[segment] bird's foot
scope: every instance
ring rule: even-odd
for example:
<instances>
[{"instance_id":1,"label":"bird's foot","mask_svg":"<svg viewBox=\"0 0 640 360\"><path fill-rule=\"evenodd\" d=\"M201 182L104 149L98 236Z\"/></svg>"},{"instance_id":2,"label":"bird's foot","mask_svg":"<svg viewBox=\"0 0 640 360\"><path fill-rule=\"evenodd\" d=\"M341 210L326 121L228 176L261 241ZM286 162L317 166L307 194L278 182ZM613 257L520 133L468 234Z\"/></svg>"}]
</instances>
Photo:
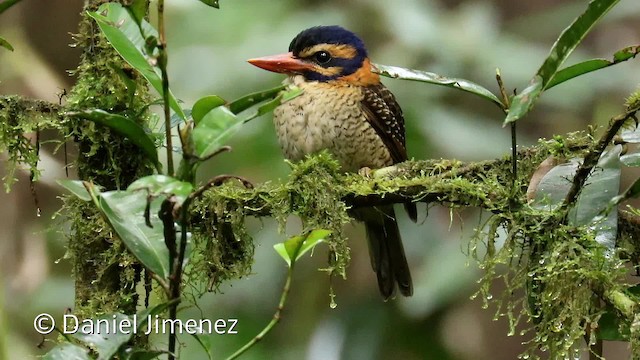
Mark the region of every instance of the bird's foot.
<instances>
[{"instance_id":1,"label":"bird's foot","mask_svg":"<svg viewBox=\"0 0 640 360\"><path fill-rule=\"evenodd\" d=\"M373 176L374 170L368 167L364 167L359 169L358 174L366 178L372 178Z\"/></svg>"}]
</instances>

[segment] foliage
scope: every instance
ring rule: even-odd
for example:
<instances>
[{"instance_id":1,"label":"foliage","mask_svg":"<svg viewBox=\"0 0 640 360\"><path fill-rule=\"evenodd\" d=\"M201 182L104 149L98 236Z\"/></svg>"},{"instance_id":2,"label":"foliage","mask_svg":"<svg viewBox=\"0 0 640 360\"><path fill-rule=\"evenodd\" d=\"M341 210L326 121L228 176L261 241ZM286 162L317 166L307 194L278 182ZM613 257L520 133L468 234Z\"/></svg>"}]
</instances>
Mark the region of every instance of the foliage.
<instances>
[{"instance_id":1,"label":"foliage","mask_svg":"<svg viewBox=\"0 0 640 360\"><path fill-rule=\"evenodd\" d=\"M328 273L346 278L351 253L342 227L354 219L359 207L410 201L445 204L451 208L477 206L493 214L470 241L469 252L485 272L476 296L497 307L495 318L507 317L511 336L520 330L530 347L521 358L536 358L540 352L561 358L577 356L584 348L601 357L596 345L604 339L628 340L636 353L640 350L638 295L624 279L628 258L637 262L637 239L621 225L617 205L640 194L638 181L618 195L621 167L638 167L638 152L622 155L622 145L613 146L614 138L640 110L637 92L628 97L624 114L614 117L602 137L578 133L539 142L538 146L517 152L514 138L512 158L473 163L450 160L409 162L374 172L372 178L342 173L339 164L326 152L310 156L300 163L291 163L291 173L286 183L255 185L236 175L218 175L199 185L195 180L200 164L230 149L225 144L247 123L301 93L299 89L281 86L247 95L229 103L218 95L204 96L187 109L170 90L163 0L158 1L157 29L145 19L148 1L134 0L122 3L89 2L77 41L86 49L77 72L79 78L65 107L38 102L30 104L11 97L0 99L0 150L7 150L12 168L4 183L10 187L16 164L25 163L37 178L38 150L26 135L44 128L59 130L80 144L79 181L60 182L76 197L64 198L71 229L69 253L75 266L77 313L92 323L111 318L123 321L133 316L161 315L176 321L179 303L188 301L182 290L198 281L207 281L209 290L218 290L222 283L251 274L255 245L244 223L248 216L273 216L284 230L288 215L297 215L304 223L301 233L274 247L289 267L274 319L258 334L229 358L236 358L261 340L278 322L288 296L296 260L322 242L329 247ZM562 33L526 88L510 97L498 72L499 96L472 81L416 70L375 64L376 70L384 76L441 85L467 92L498 106L506 114L505 125L525 117L546 90L577 77L636 57L639 46L631 46L614 53L612 60L592 59L562 69L564 62L599 20L619 2L615 0L592 0L583 13ZM60 342L45 358L90 358L89 350L100 359L155 358L164 352L147 350L144 341L123 333L101 336L79 332L73 342ZM146 90L150 85L162 99L164 125L153 128L154 116L147 110L154 104ZM139 299L135 288L145 274L147 308L135 314ZM639 144L638 129L625 129L617 142ZM166 354L173 360L178 352L176 333L169 333ZM148 306L151 280L162 296L158 305ZM495 298L491 286L496 279L504 281L505 291ZM554 165L541 174L534 167L548 160ZM166 150L167 170L161 168L159 150ZM181 157L177 172L172 169L175 154ZM172 147L174 132L178 135L180 149ZM17 1L8 1L0 6L1 12ZM216 9L218 1L200 1ZM0 46L12 47L1 37ZM212 350L199 340L208 355ZM637 216L640 211L632 208L628 212ZM331 287L331 307L336 305Z\"/></svg>"}]
</instances>

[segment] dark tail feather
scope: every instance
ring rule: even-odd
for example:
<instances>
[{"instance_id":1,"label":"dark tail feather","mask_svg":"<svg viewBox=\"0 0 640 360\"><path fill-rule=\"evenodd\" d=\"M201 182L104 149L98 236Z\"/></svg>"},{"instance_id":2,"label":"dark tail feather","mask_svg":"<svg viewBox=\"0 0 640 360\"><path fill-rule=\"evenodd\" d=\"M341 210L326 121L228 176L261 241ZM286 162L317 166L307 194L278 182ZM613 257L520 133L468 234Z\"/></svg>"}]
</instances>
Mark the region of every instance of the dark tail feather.
<instances>
[{"instance_id":1,"label":"dark tail feather","mask_svg":"<svg viewBox=\"0 0 640 360\"><path fill-rule=\"evenodd\" d=\"M415 223L417 222L417 208L416 203L412 202L408 202L403 204L406 212L411 220Z\"/></svg>"},{"instance_id":2,"label":"dark tail feather","mask_svg":"<svg viewBox=\"0 0 640 360\"><path fill-rule=\"evenodd\" d=\"M399 231L395 216L394 210L392 206L383 206L374 208L361 210L365 224L372 266L377 275L379 289L385 301L394 295L397 283L401 294L405 296L411 296L413 293L413 288L411 276L401 240Z\"/></svg>"}]
</instances>

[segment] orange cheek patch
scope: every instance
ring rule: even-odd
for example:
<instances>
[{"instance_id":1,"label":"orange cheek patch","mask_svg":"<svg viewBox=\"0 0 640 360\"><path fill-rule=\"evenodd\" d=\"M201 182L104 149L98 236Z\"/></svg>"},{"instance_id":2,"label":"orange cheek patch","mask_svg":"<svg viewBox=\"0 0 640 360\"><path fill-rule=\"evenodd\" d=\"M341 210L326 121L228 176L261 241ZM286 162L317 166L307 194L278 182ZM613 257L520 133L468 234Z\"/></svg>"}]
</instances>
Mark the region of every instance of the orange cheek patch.
<instances>
[{"instance_id":1,"label":"orange cheek patch","mask_svg":"<svg viewBox=\"0 0 640 360\"><path fill-rule=\"evenodd\" d=\"M347 76L340 77L339 80L346 81L353 84L362 85L372 85L380 83L379 75L372 72L371 69L371 64L369 59L365 59L361 67L355 72Z\"/></svg>"}]
</instances>

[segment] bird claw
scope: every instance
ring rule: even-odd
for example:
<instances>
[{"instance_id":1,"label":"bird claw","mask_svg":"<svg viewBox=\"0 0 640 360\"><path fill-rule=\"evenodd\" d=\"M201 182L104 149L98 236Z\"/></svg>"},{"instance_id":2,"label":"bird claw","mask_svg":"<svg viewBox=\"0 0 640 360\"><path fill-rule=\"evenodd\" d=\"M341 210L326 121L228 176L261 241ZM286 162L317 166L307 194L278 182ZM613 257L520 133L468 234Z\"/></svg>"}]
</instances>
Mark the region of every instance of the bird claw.
<instances>
[{"instance_id":1,"label":"bird claw","mask_svg":"<svg viewBox=\"0 0 640 360\"><path fill-rule=\"evenodd\" d=\"M372 178L374 170L368 167L364 167L360 169L359 168L358 174L366 178Z\"/></svg>"}]
</instances>

